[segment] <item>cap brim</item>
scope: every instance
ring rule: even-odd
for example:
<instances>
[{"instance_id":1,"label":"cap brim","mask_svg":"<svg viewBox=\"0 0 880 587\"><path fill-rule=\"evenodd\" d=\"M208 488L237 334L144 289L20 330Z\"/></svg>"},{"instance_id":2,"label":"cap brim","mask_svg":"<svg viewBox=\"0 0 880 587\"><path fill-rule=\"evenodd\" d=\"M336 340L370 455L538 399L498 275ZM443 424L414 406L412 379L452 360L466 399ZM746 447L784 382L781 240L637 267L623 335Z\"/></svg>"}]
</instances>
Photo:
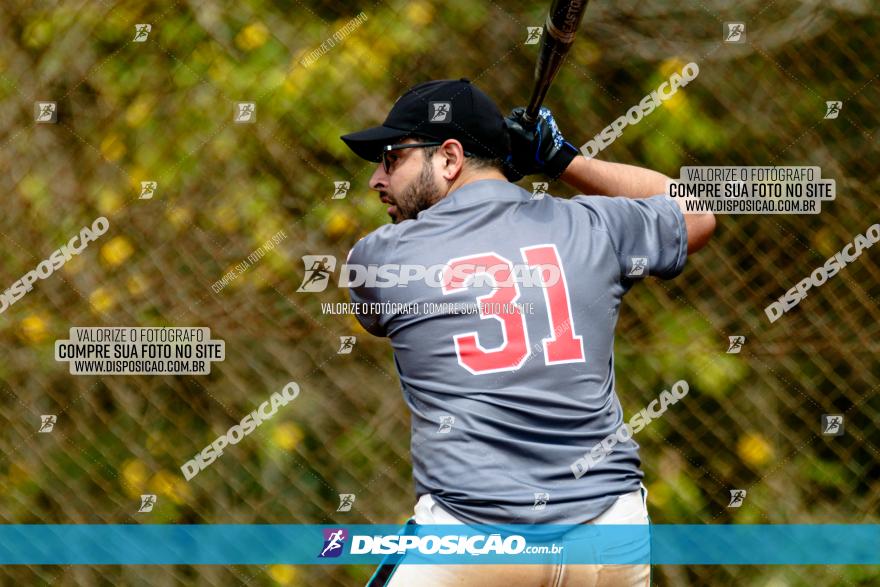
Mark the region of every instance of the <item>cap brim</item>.
<instances>
[{"instance_id":1,"label":"cap brim","mask_svg":"<svg viewBox=\"0 0 880 587\"><path fill-rule=\"evenodd\" d=\"M363 159L374 162L380 162L384 147L408 136L411 132L384 126L378 126L372 128L357 132L344 135L340 137L353 152Z\"/></svg>"}]
</instances>

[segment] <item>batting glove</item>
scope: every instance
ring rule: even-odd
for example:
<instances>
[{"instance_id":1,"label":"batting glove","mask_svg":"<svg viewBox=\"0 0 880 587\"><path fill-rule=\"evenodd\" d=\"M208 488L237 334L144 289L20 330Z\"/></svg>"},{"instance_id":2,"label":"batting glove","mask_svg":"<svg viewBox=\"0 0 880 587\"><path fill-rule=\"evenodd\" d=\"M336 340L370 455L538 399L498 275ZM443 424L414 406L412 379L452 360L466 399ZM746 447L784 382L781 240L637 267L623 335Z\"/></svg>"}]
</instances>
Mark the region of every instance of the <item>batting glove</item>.
<instances>
[{"instance_id":1,"label":"batting glove","mask_svg":"<svg viewBox=\"0 0 880 587\"><path fill-rule=\"evenodd\" d=\"M517 106L505 120L511 146L511 154L507 157L505 174L510 181L517 181L524 176L542 173L552 179L557 179L579 153L578 149L564 139L549 109L545 107L540 108L538 119L535 124L528 124L524 119L525 109Z\"/></svg>"}]
</instances>

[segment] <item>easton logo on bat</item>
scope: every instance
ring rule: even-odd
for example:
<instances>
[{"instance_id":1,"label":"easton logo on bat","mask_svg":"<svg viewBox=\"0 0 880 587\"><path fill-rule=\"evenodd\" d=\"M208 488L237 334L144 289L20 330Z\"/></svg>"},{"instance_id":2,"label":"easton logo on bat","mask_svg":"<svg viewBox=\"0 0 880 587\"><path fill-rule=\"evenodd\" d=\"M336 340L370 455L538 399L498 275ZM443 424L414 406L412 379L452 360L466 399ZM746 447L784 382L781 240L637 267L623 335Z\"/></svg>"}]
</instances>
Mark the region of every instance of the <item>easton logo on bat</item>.
<instances>
[{"instance_id":1,"label":"easton logo on bat","mask_svg":"<svg viewBox=\"0 0 880 587\"><path fill-rule=\"evenodd\" d=\"M582 11L587 2L573 1L566 4L567 11L564 20L564 32L574 32L578 27Z\"/></svg>"}]
</instances>

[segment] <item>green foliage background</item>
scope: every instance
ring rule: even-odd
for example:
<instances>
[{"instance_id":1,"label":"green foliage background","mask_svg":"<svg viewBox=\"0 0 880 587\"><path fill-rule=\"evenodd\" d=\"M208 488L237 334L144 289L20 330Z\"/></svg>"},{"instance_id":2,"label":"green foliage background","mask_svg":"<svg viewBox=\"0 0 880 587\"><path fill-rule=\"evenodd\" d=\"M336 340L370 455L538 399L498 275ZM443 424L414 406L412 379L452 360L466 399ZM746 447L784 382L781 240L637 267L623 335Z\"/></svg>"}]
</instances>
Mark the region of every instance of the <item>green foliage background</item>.
<instances>
[{"instance_id":1,"label":"green foliage background","mask_svg":"<svg viewBox=\"0 0 880 587\"><path fill-rule=\"evenodd\" d=\"M387 342L369 337L351 317L321 314L320 302L347 301L346 291L332 287L322 294L296 293L303 275L302 254L331 254L342 260L355 241L386 221L383 206L366 185L373 168L350 153L338 136L379 122L405 88L427 79L467 77L493 96L504 112L527 101L537 46L524 45L526 27L543 25L547 3L460 0L363 3L189 1L12 3L0 15L0 182L6 197L0 222L0 283L5 289L99 215L111 220L110 232L0 315L0 356L2 521L11 523L395 523L409 517L414 500L408 456L408 419ZM654 523L877 523L880 485L877 251L870 250L772 325L762 309L879 219L877 209L878 8L870 2L593 1L577 43L547 100L568 139L581 145L690 60L699 63L700 77L601 153L604 159L640 164L676 177L681 165L815 165L837 182L837 198L815 216L720 216L715 238L673 282L648 281L629 293L617 331L618 394L629 415L681 377L691 382L691 394L639 436ZM226 343L227 358L204 377L73 377L54 357L54 340L66 338L71 326L207 326ZM372 568L276 567L38 567L2 569L4 584L361 585ZM665 585L870 585L880 577L875 569L856 567L664 567L655 569L655 582ZM302 397L188 484L178 472L181 464L291 379L301 384ZM289 238L217 294L210 287L280 229ZM362 11L368 20L306 68L300 61ZM818 433L822 413L846 414L846 435L831 439ZM60 120L54 125L33 124L33 102L57 100ZM256 102L256 124L233 124L234 102ZM746 43L723 44L723 22L746 22ZM59 414L55 432L37 435L40 414ZM159 495L154 513L136 514L142 492ZM336 355L340 335L359 337L353 355ZM339 492L358 495L353 512L336 513ZM837 120L824 120L825 100L842 100L843 110ZM726 508L731 488L749 490L741 509ZM140 181L158 180L156 198L139 201ZM748 337L742 354L725 354L731 334ZM132 43L137 23L153 24L147 42ZM347 198L332 201L334 180L351 182ZM573 195L563 184L552 184L552 194Z\"/></svg>"}]
</instances>

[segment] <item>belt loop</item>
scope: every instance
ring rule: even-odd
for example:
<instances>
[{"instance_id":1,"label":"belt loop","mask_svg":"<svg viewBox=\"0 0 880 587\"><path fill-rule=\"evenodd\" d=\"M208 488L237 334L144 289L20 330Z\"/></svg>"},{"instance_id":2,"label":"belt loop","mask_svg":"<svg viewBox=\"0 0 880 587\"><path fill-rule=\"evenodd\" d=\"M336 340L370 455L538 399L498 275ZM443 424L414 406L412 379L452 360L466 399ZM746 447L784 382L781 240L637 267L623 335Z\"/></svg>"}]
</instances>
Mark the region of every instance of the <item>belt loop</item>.
<instances>
[{"instance_id":1,"label":"belt loop","mask_svg":"<svg viewBox=\"0 0 880 587\"><path fill-rule=\"evenodd\" d=\"M640 488L642 495L643 505L646 513L647 515L647 501L648 493L647 489L644 484L640 481Z\"/></svg>"}]
</instances>

